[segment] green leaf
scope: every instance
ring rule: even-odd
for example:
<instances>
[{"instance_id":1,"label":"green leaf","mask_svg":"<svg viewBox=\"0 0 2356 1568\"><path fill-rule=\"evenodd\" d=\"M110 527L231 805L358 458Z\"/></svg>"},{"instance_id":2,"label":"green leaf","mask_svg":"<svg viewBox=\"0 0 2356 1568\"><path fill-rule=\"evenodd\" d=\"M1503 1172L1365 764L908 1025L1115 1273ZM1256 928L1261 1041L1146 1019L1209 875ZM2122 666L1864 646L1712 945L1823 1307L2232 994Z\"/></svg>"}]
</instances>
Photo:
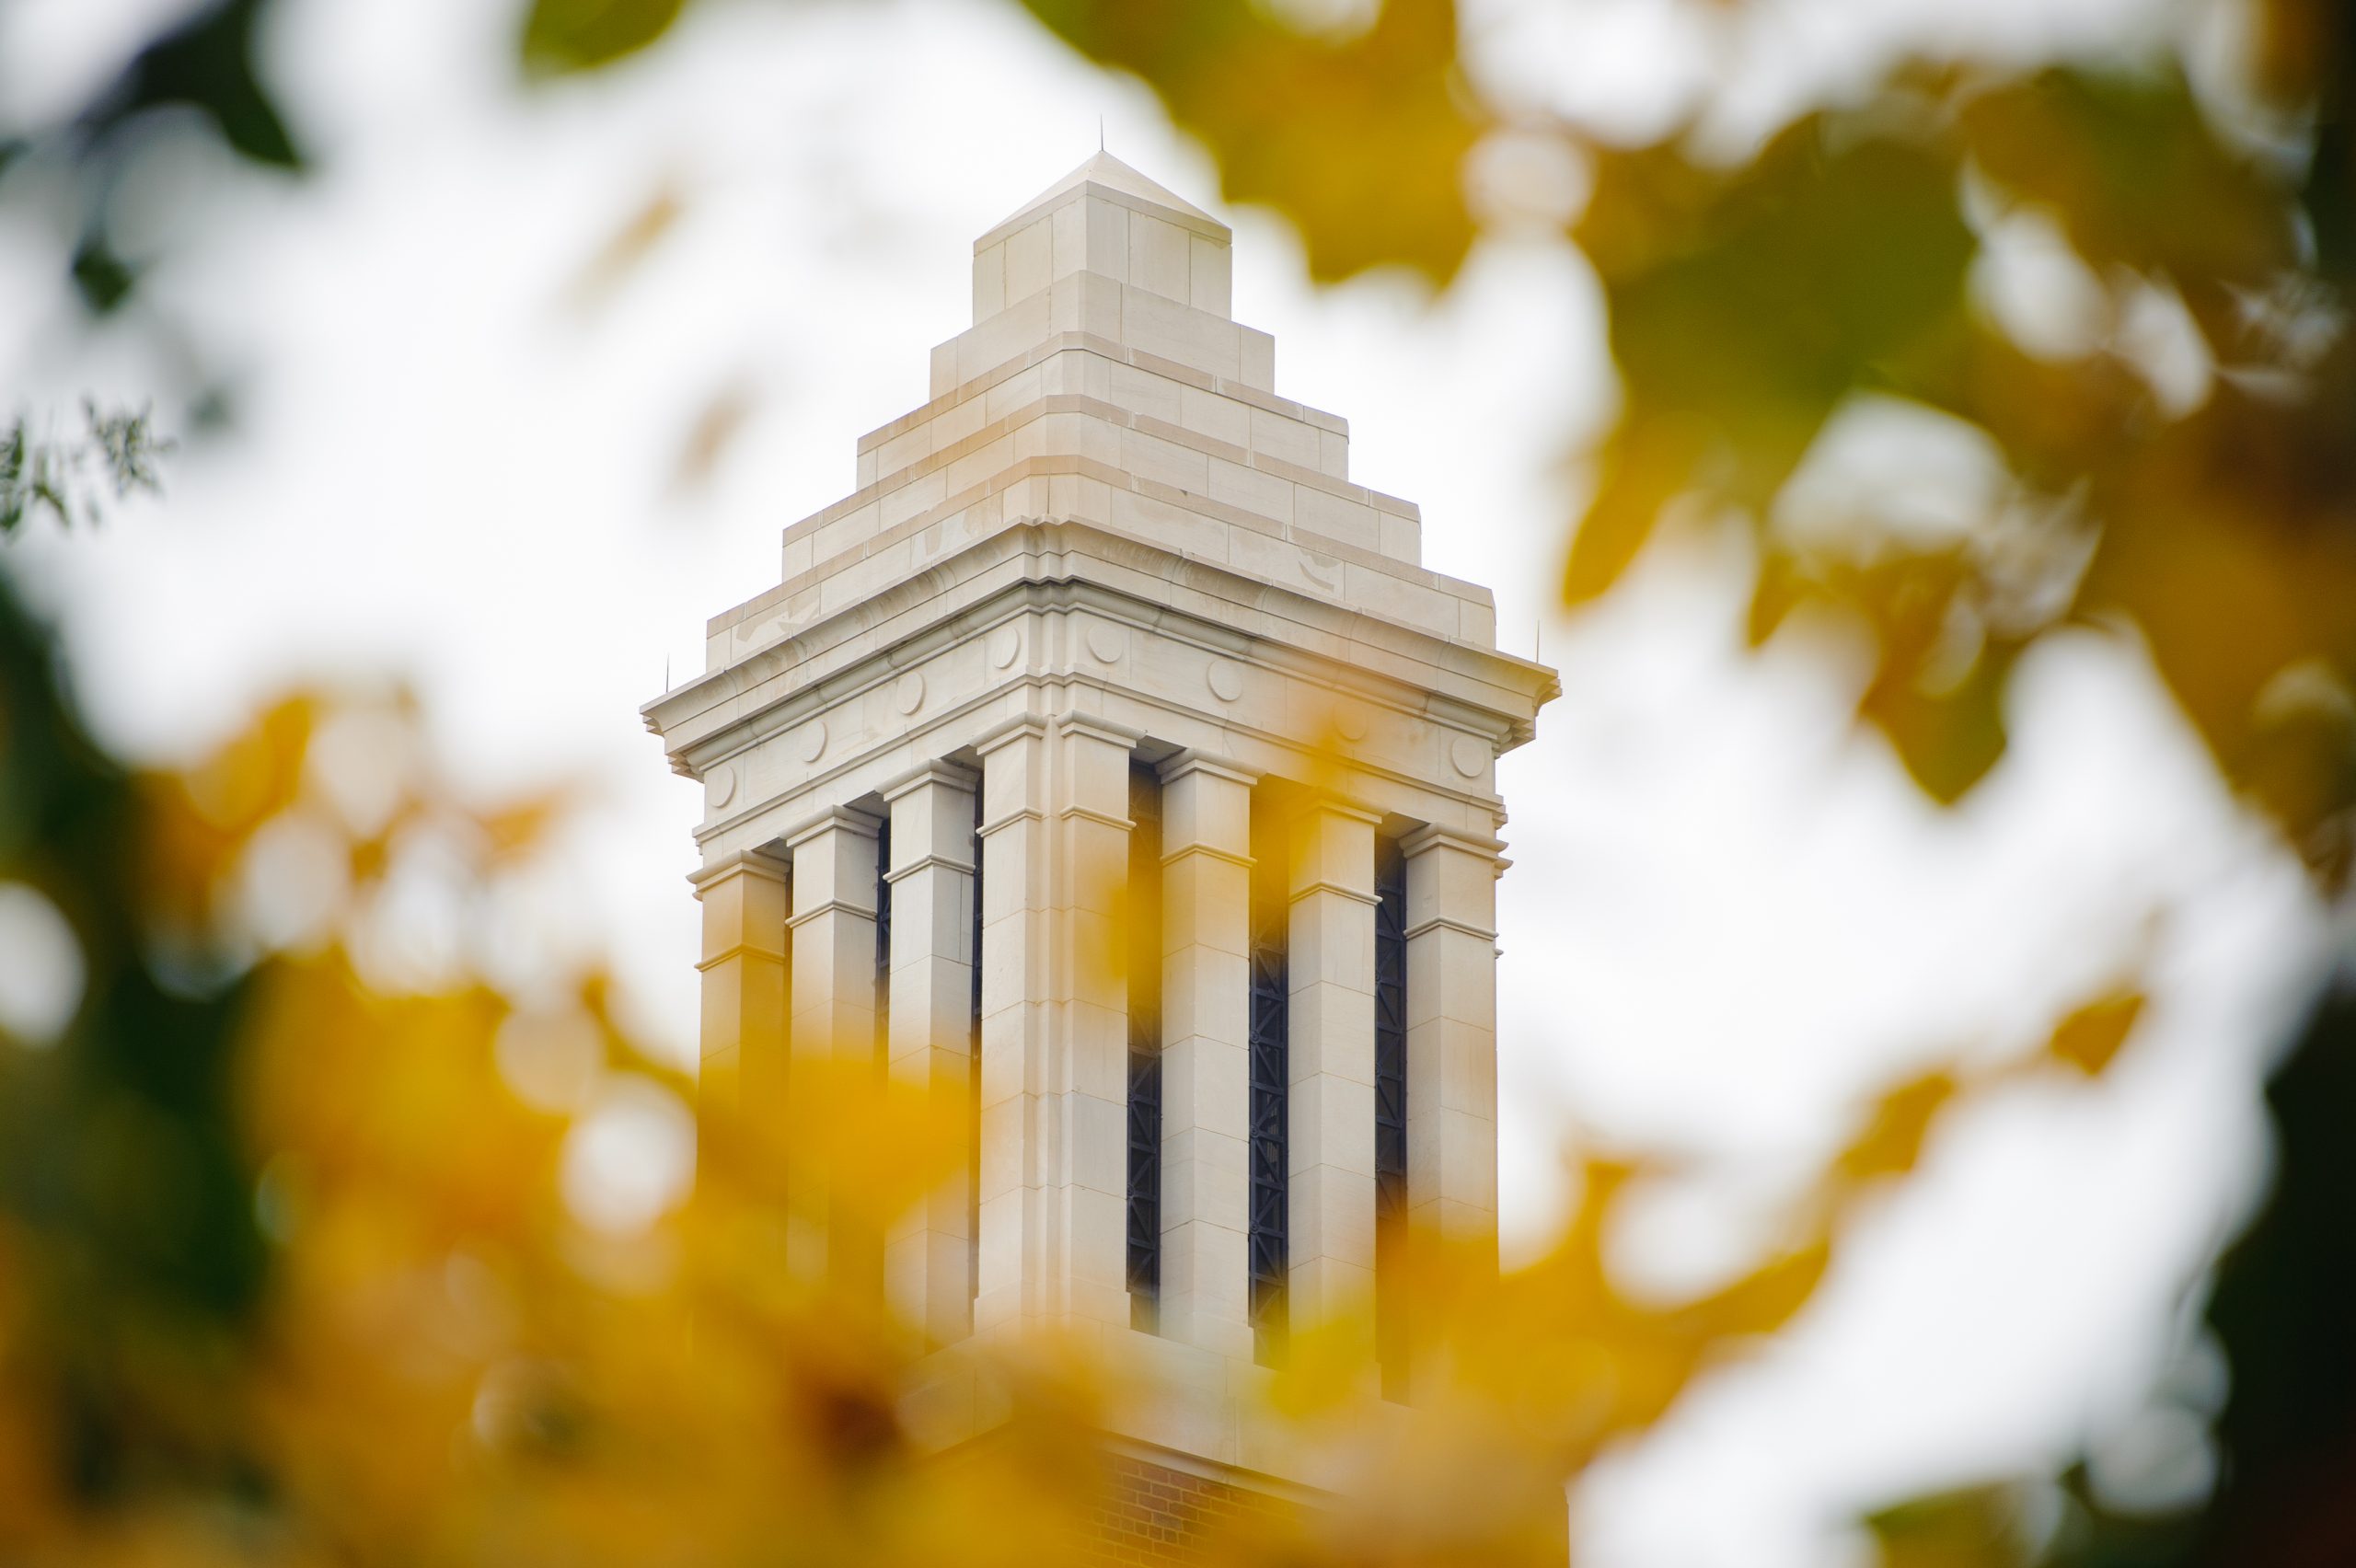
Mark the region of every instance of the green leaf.
<instances>
[{"instance_id":1,"label":"green leaf","mask_svg":"<svg viewBox=\"0 0 2356 1568\"><path fill-rule=\"evenodd\" d=\"M667 33L684 12L687 0L534 0L520 41L520 59L526 75L543 77L598 69L648 47Z\"/></svg>"},{"instance_id":2,"label":"green leaf","mask_svg":"<svg viewBox=\"0 0 2356 1568\"><path fill-rule=\"evenodd\" d=\"M194 107L211 120L231 149L253 163L295 171L306 166L253 65L254 33L267 0L224 0L144 47L83 120L84 128L99 136L159 107Z\"/></svg>"},{"instance_id":3,"label":"green leaf","mask_svg":"<svg viewBox=\"0 0 2356 1568\"><path fill-rule=\"evenodd\" d=\"M85 238L69 263L72 280L84 303L94 315L106 316L120 307L137 285L138 272L114 251L104 236L94 234Z\"/></svg>"}]
</instances>

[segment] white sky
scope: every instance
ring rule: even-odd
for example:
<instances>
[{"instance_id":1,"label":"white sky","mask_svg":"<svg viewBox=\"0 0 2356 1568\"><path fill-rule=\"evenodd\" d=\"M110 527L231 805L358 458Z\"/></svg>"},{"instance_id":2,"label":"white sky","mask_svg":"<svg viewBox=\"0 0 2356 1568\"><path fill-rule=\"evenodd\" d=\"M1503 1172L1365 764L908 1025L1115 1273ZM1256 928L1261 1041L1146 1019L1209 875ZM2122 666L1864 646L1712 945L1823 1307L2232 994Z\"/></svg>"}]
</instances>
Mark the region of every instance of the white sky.
<instances>
[{"instance_id":1,"label":"white sky","mask_svg":"<svg viewBox=\"0 0 2356 1568\"><path fill-rule=\"evenodd\" d=\"M1009 6L979 0L709 8L646 61L525 100L503 74L513 17L470 0L283 0L267 61L320 178L213 205L153 282L237 380L239 433L172 461L167 504L129 506L97 531L8 547L64 623L82 690L109 736L145 755L184 754L293 678L404 674L424 692L445 757L486 790L582 774L597 801L518 942L612 957L651 1034L688 1050L694 1027L693 785L670 776L635 709L701 662L701 621L775 583L779 531L852 488L854 438L923 400L928 347L966 325L969 241L1093 150L1100 115L1113 152L1207 207L1217 179L1138 86L1080 64ZM1635 582L1579 623L1544 628L1565 693L1502 771L1517 867L1502 886L1507 1222L1526 1241L1560 1208L1555 1147L1572 1126L1712 1157L1622 1239L1632 1277L1674 1291L1738 1265L1776 1202L1875 1085L1944 1049L2012 1050L2153 935L2158 1001L2129 1059L2099 1088L1990 1103L1952 1126L1920 1179L1874 1216L1796 1333L1714 1384L1580 1494L1581 1562L1621 1568L1776 1568L1855 1560L1845 1518L1906 1491L2042 1465L2120 1424L2176 1339L2184 1289L2261 1176L2255 1074L2322 931L2297 871L2235 813L2132 646L2085 634L2023 668L2008 760L1961 812L1934 812L1843 718L1860 675L1854 648L1819 628L1745 658L1733 630L1746 566L1733 548L1647 559ZM1427 565L1495 586L1504 646L1527 652L1557 569L1576 440L1607 416L1612 393L1593 285L1574 253L1540 242L1488 247L1433 309L1394 279L1312 293L1282 225L1236 211L1236 316L1276 334L1279 390L1352 421L1354 477L1424 505ZM1634 132L1699 90L1713 45L1690 13L1652 0L1489 1L1472 11L1490 77L1512 92ZM1718 106L1732 140L1916 37L2045 49L2114 35L2151 4L1795 0L1763 7L1776 45ZM0 216L0 400L64 413L85 390L133 401L167 383L131 339L71 328L47 236ZM0 0L0 110L69 101L168 0ZM583 316L563 298L584 259L664 178L687 191L687 217L602 309ZM733 383L758 393L757 412L703 493L672 493L666 471L702 398ZM208 174L175 160L148 176L166 194Z\"/></svg>"}]
</instances>

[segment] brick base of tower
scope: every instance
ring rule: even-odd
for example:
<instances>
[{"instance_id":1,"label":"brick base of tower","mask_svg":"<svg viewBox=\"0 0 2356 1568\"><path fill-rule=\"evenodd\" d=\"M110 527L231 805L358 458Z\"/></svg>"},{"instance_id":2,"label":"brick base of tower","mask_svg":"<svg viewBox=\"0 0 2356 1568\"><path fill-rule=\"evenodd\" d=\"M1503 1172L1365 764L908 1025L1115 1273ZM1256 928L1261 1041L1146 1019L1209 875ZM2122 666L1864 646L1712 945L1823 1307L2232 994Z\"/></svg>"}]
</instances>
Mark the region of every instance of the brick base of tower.
<instances>
[{"instance_id":1,"label":"brick base of tower","mask_svg":"<svg viewBox=\"0 0 2356 1568\"><path fill-rule=\"evenodd\" d=\"M1264 1539L1283 1535L1309 1504L1237 1481L1224 1480L1142 1455L1116 1453L1109 1458L1105 1492L1092 1519L1092 1536L1082 1556L1106 1565L1207 1564L1221 1561L1221 1543L1242 1536Z\"/></svg>"},{"instance_id":2,"label":"brick base of tower","mask_svg":"<svg viewBox=\"0 0 2356 1568\"><path fill-rule=\"evenodd\" d=\"M1351 1520L1331 1516L1352 1506L1348 1499L1294 1486L1269 1476L1204 1463L1192 1456L1140 1446L1120 1445L1106 1455L1098 1500L1087 1517L1078 1560L1109 1568L1156 1568L1166 1563L1207 1568L1236 1560L1240 1550L1260 1556L1288 1538L1331 1539L1336 1522L1347 1537ZM1505 1564L1559 1564L1569 1561L1568 1508L1560 1492L1549 1487L1552 1502L1530 1495L1506 1510L1517 1527L1492 1538L1484 1531L1507 1521L1468 1518L1463 1541L1471 1558Z\"/></svg>"}]
</instances>

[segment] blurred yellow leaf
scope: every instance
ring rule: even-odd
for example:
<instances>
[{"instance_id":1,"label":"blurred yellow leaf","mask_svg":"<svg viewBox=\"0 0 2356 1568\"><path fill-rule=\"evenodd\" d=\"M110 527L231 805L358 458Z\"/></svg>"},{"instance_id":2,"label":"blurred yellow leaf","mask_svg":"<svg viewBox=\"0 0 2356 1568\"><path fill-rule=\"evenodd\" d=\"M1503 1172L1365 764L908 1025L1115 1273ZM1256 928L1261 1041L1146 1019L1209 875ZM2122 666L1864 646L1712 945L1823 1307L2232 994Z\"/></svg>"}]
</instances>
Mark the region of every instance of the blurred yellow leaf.
<instances>
[{"instance_id":1,"label":"blurred yellow leaf","mask_svg":"<svg viewBox=\"0 0 2356 1568\"><path fill-rule=\"evenodd\" d=\"M2055 1027L2047 1049L2052 1057L2089 1077L2098 1076L2108 1067L2127 1041L2147 1000L2139 991L2128 991L2096 999L2072 1011Z\"/></svg>"},{"instance_id":2,"label":"blurred yellow leaf","mask_svg":"<svg viewBox=\"0 0 2356 1568\"><path fill-rule=\"evenodd\" d=\"M665 179L657 184L586 261L565 290L570 308L584 316L601 308L645 263L676 225L686 210L685 195L676 180Z\"/></svg>"},{"instance_id":3,"label":"blurred yellow leaf","mask_svg":"<svg viewBox=\"0 0 2356 1568\"><path fill-rule=\"evenodd\" d=\"M1918 1163L1934 1120L1955 1097L1960 1086L1954 1073L1942 1069L1926 1073L1889 1090L1878 1100L1865 1126L1839 1155L1834 1170L1841 1182L1855 1185L1910 1171Z\"/></svg>"}]
</instances>

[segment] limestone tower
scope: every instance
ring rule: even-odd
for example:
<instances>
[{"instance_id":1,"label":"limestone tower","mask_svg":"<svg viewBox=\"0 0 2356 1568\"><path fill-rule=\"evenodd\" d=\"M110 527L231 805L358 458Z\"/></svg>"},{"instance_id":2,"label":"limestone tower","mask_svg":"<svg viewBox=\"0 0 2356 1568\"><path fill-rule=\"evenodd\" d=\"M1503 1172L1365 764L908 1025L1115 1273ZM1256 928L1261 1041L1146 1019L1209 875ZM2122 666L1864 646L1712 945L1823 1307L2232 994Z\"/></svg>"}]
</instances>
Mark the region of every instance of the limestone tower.
<instances>
[{"instance_id":1,"label":"limestone tower","mask_svg":"<svg viewBox=\"0 0 2356 1568\"><path fill-rule=\"evenodd\" d=\"M967 1129L966 1171L859 1260L819 1203L794 1202L790 1243L829 1267L879 1267L891 1299L938 1346L1053 1327L1157 1364L1184 1389L1130 1433L1151 1464L1211 1483L1274 1484L1288 1464L1230 1416L1237 1380L1281 1356L1288 1327L1375 1301L1367 1381L1394 1401L1413 1399L1385 1288L1410 1226L1494 1241L1496 1210L1495 883L1504 866L1494 769L1557 687L1547 668L1496 651L1492 594L1422 568L1417 508L1350 481L1346 422L1277 394L1272 338L1230 317L1230 229L1114 158L1099 154L975 242L972 328L931 351L930 401L858 441L858 490L784 531L780 583L709 622L707 672L643 709L676 771L701 780L702 1090L757 1113L791 1093L795 1064L848 1052L944 1098Z\"/></svg>"}]
</instances>

